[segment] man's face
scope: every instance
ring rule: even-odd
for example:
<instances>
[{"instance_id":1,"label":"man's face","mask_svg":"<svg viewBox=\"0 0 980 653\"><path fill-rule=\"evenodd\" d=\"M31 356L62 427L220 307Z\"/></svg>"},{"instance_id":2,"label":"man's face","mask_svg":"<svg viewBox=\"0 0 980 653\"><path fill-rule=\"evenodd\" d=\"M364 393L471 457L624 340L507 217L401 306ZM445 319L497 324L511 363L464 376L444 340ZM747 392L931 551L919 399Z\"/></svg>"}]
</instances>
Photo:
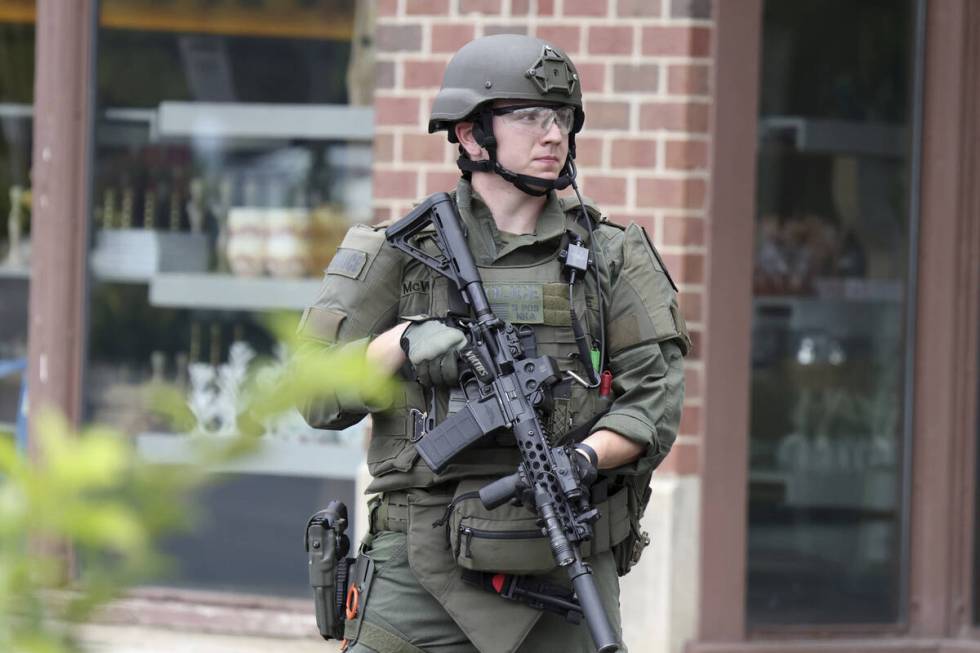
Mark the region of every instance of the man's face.
<instances>
[{"instance_id":1,"label":"man's face","mask_svg":"<svg viewBox=\"0 0 980 653\"><path fill-rule=\"evenodd\" d=\"M513 100L499 100L494 103L493 131L497 141L497 159L503 167L516 173L553 180L558 177L568 155L568 134L574 119L574 110L569 106L545 107L535 103Z\"/></svg>"}]
</instances>

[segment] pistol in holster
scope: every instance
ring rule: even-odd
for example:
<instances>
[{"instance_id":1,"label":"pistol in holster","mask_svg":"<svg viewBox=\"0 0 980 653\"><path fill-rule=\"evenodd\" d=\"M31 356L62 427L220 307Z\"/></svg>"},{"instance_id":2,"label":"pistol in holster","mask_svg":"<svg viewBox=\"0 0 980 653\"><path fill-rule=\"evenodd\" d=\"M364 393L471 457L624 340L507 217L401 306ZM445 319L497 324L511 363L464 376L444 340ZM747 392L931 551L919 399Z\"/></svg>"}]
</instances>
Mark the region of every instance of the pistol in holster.
<instances>
[{"instance_id":1,"label":"pistol in holster","mask_svg":"<svg viewBox=\"0 0 980 653\"><path fill-rule=\"evenodd\" d=\"M353 568L354 559L346 556L350 549L350 542L346 532L349 523L347 507L340 501L332 500L326 508L317 512L308 519L305 536L305 547L308 554L309 578L314 595L316 620L319 631L324 639L344 639L346 604L350 572Z\"/></svg>"}]
</instances>

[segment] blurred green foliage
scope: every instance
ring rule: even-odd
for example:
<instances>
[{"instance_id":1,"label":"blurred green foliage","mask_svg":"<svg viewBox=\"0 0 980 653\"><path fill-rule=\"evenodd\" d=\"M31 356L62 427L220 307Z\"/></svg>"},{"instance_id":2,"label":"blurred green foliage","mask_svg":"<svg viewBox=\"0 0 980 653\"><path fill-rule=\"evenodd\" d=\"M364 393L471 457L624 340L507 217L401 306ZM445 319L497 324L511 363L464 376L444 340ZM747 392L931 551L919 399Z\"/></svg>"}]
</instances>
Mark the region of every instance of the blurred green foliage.
<instances>
[{"instance_id":1,"label":"blurred green foliage","mask_svg":"<svg viewBox=\"0 0 980 653\"><path fill-rule=\"evenodd\" d=\"M62 416L49 412L35 416L33 450L31 458L16 449L13 438L0 438L0 651L15 653L64 653L81 650L72 627L91 618L96 610L134 584L158 571L167 563L154 549L160 535L193 525L189 494L208 480L208 469L255 450L260 444L265 421L318 395L340 390L361 392L374 403L386 403L395 383L366 363L362 350L327 351L318 345L291 343L294 318L273 318L269 328L297 354L291 358L287 373L271 381L255 364L247 396L254 397L239 420L240 434L231 438L192 438L197 453L194 465L176 466L149 465L139 459L131 437L112 429L95 426L76 431ZM193 422L183 396L175 387L159 386L152 390L154 408L170 417L177 432L188 432ZM65 553L70 547L78 564L69 570Z\"/></svg>"}]
</instances>

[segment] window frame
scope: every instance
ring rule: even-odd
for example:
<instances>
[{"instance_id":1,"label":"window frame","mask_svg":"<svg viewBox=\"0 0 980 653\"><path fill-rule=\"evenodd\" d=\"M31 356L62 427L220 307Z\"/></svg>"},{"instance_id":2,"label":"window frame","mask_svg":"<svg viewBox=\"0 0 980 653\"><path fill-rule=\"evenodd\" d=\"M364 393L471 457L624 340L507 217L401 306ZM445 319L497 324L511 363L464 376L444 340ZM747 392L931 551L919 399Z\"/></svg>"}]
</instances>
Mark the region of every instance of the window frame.
<instances>
[{"instance_id":1,"label":"window frame","mask_svg":"<svg viewBox=\"0 0 980 653\"><path fill-rule=\"evenodd\" d=\"M973 625L973 561L974 489L977 478L977 375L980 287L974 263L980 254L980 164L980 1L919 2L917 30L924 32L921 81L921 136L919 165L918 196L910 198L910 214L923 216L917 237L911 244L910 295L913 330L907 337L912 346L906 369L909 403L906 413L907 453L904 458L908 538L903 573L907 574L908 594L904 618L895 624L795 626L746 628L746 582L749 366L750 357L752 236L754 232L756 132L763 0L752 0L737 4L715 3L715 20L711 180L708 243L725 243L709 252L707 285L705 438L702 458L700 626L689 652L772 650L772 640L783 640L785 650L808 649L802 640L818 636L853 652L865 649L857 640L868 639L868 650L880 650L880 641L914 637L980 639L980 626ZM948 644L932 642L922 650L935 650Z\"/></svg>"}]
</instances>

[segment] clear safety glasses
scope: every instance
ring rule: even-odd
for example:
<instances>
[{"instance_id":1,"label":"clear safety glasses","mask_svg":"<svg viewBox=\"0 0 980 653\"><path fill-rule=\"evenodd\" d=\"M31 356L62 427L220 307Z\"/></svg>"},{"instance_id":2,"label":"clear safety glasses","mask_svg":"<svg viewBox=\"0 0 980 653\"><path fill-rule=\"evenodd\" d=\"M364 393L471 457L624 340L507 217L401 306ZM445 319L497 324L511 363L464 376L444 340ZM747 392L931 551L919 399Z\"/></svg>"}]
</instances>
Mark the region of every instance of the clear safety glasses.
<instances>
[{"instance_id":1,"label":"clear safety glasses","mask_svg":"<svg viewBox=\"0 0 980 653\"><path fill-rule=\"evenodd\" d=\"M506 123L524 131L539 137L545 135L551 128L556 123L562 135L568 135L574 126L575 114L574 108L570 106L559 106L555 107L543 106L510 106L508 107L498 107L491 110L493 115L500 116Z\"/></svg>"}]
</instances>

